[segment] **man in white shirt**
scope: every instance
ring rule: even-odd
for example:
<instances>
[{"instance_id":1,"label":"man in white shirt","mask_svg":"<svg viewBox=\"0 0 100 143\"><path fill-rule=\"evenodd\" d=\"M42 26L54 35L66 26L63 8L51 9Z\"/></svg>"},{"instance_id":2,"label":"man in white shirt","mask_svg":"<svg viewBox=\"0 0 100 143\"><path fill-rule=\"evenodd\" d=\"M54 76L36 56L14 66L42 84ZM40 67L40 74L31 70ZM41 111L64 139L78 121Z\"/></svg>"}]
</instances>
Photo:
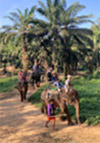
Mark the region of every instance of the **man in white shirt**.
<instances>
[{"instance_id":1,"label":"man in white shirt","mask_svg":"<svg viewBox=\"0 0 100 143\"><path fill-rule=\"evenodd\" d=\"M69 75L68 74L67 79L65 82L65 91L68 93L72 85L71 80L71 75Z\"/></svg>"}]
</instances>

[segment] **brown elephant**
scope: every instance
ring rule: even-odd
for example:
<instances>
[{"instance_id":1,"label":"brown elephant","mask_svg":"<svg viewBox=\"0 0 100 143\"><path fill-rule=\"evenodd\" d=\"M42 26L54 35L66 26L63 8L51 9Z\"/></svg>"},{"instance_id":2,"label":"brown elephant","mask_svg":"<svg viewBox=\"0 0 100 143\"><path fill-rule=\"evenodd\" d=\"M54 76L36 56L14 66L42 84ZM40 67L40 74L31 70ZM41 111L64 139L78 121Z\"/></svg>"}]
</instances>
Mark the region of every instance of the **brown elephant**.
<instances>
[{"instance_id":1,"label":"brown elephant","mask_svg":"<svg viewBox=\"0 0 100 143\"><path fill-rule=\"evenodd\" d=\"M76 111L76 113L77 121L79 125L81 124L80 121L79 115L80 103L78 93L75 89L71 89L67 94L64 90L61 92L55 91L48 89L47 89L43 91L41 95L41 98L43 105L42 111L45 113L47 113L47 106L49 102L50 99L53 99L54 101L55 107L57 107L55 108L60 107L61 113L62 114L66 114L69 126L70 125L74 123L72 121L70 115L68 111L67 105L71 105L75 107Z\"/></svg>"},{"instance_id":2,"label":"brown elephant","mask_svg":"<svg viewBox=\"0 0 100 143\"><path fill-rule=\"evenodd\" d=\"M22 81L18 81L17 86L18 90L20 93L21 98L21 102L24 102L22 101L26 100L26 96L28 89L28 83L24 81L20 82Z\"/></svg>"}]
</instances>

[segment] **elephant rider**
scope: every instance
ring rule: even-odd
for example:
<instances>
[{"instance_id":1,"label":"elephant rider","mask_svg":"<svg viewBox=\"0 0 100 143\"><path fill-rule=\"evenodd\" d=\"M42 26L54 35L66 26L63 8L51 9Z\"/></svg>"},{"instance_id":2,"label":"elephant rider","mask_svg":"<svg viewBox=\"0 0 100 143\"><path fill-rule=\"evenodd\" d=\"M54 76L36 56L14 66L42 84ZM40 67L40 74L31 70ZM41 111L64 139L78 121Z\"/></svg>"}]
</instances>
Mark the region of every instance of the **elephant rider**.
<instances>
[{"instance_id":1,"label":"elephant rider","mask_svg":"<svg viewBox=\"0 0 100 143\"><path fill-rule=\"evenodd\" d=\"M54 71L52 74L52 80L51 78L53 85L56 85L58 89L58 91L61 91L61 87L64 87L64 85L60 82L59 81L56 73Z\"/></svg>"},{"instance_id":2,"label":"elephant rider","mask_svg":"<svg viewBox=\"0 0 100 143\"><path fill-rule=\"evenodd\" d=\"M68 74L67 79L65 82L65 90L67 94L69 92L72 85L71 79L71 75L69 75Z\"/></svg>"},{"instance_id":3,"label":"elephant rider","mask_svg":"<svg viewBox=\"0 0 100 143\"><path fill-rule=\"evenodd\" d=\"M33 70L34 72L38 72L39 70L39 64L37 64L33 66Z\"/></svg>"},{"instance_id":4,"label":"elephant rider","mask_svg":"<svg viewBox=\"0 0 100 143\"><path fill-rule=\"evenodd\" d=\"M24 82L27 83L27 71L26 68L23 72L19 72L18 75L18 81L24 83Z\"/></svg>"},{"instance_id":5,"label":"elephant rider","mask_svg":"<svg viewBox=\"0 0 100 143\"><path fill-rule=\"evenodd\" d=\"M18 72L18 82L21 82L22 76L22 72Z\"/></svg>"}]
</instances>

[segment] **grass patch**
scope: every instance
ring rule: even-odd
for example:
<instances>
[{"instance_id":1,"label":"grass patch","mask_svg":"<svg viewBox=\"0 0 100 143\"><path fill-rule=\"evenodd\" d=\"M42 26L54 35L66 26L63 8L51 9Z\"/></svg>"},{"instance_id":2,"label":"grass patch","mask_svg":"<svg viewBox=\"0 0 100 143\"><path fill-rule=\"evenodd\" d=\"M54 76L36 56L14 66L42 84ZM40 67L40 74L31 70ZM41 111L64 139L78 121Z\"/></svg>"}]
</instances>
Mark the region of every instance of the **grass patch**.
<instances>
[{"instance_id":1,"label":"grass patch","mask_svg":"<svg viewBox=\"0 0 100 143\"><path fill-rule=\"evenodd\" d=\"M14 89L17 83L17 76L13 76L15 77L11 77L1 78L0 81L0 93L3 92L5 92L13 90L13 87Z\"/></svg>"},{"instance_id":2,"label":"grass patch","mask_svg":"<svg viewBox=\"0 0 100 143\"><path fill-rule=\"evenodd\" d=\"M100 78L99 80L98 75L95 74L95 75L89 77L73 78L73 84L75 89L79 92L80 102L80 116L81 122L85 122L89 125L95 125L99 124L100 126ZM40 98L42 91L48 86L46 85L42 87L35 93L29 98L29 101L33 103L31 104L34 104L39 107L41 106L41 100ZM76 120L75 110L74 107L70 106L68 106L69 111L72 117L72 118Z\"/></svg>"},{"instance_id":3,"label":"grass patch","mask_svg":"<svg viewBox=\"0 0 100 143\"><path fill-rule=\"evenodd\" d=\"M43 86L33 94L32 95L28 100L30 102L33 104L34 104L38 107L40 107L42 105L41 102L41 97L40 97L43 90L47 88L47 85L45 85Z\"/></svg>"},{"instance_id":4,"label":"grass patch","mask_svg":"<svg viewBox=\"0 0 100 143\"><path fill-rule=\"evenodd\" d=\"M81 122L85 122L89 124L87 125L94 125L99 124L100 126L100 79L97 79L94 75L93 77L89 78L91 77L86 78L88 77L83 78L73 79L73 84L75 89L79 92L80 102L80 116ZM75 109L74 111L73 107L69 106L69 111L74 119L76 119L75 114Z\"/></svg>"}]
</instances>

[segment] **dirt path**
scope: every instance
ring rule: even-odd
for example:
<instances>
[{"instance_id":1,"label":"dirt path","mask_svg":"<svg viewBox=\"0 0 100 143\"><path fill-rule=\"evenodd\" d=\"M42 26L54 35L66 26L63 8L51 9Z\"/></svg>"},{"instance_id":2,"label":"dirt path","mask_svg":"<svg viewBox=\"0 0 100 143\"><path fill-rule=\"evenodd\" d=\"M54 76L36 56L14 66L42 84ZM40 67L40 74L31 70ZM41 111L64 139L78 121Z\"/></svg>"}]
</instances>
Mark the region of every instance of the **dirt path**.
<instances>
[{"instance_id":1,"label":"dirt path","mask_svg":"<svg viewBox=\"0 0 100 143\"><path fill-rule=\"evenodd\" d=\"M27 102L23 103L20 102L20 99L16 90L13 91L9 93L4 93L0 94L0 143L100 143L100 127L89 127L85 125L80 126L82 127L76 126L72 126L68 127L66 122L62 122L57 119L57 128L60 130L56 131L53 131L51 127L51 125L48 129L44 127L45 122L46 118L44 115L42 115L39 109L34 107L34 106ZM28 95L29 97L31 93L29 91Z\"/></svg>"}]
</instances>

